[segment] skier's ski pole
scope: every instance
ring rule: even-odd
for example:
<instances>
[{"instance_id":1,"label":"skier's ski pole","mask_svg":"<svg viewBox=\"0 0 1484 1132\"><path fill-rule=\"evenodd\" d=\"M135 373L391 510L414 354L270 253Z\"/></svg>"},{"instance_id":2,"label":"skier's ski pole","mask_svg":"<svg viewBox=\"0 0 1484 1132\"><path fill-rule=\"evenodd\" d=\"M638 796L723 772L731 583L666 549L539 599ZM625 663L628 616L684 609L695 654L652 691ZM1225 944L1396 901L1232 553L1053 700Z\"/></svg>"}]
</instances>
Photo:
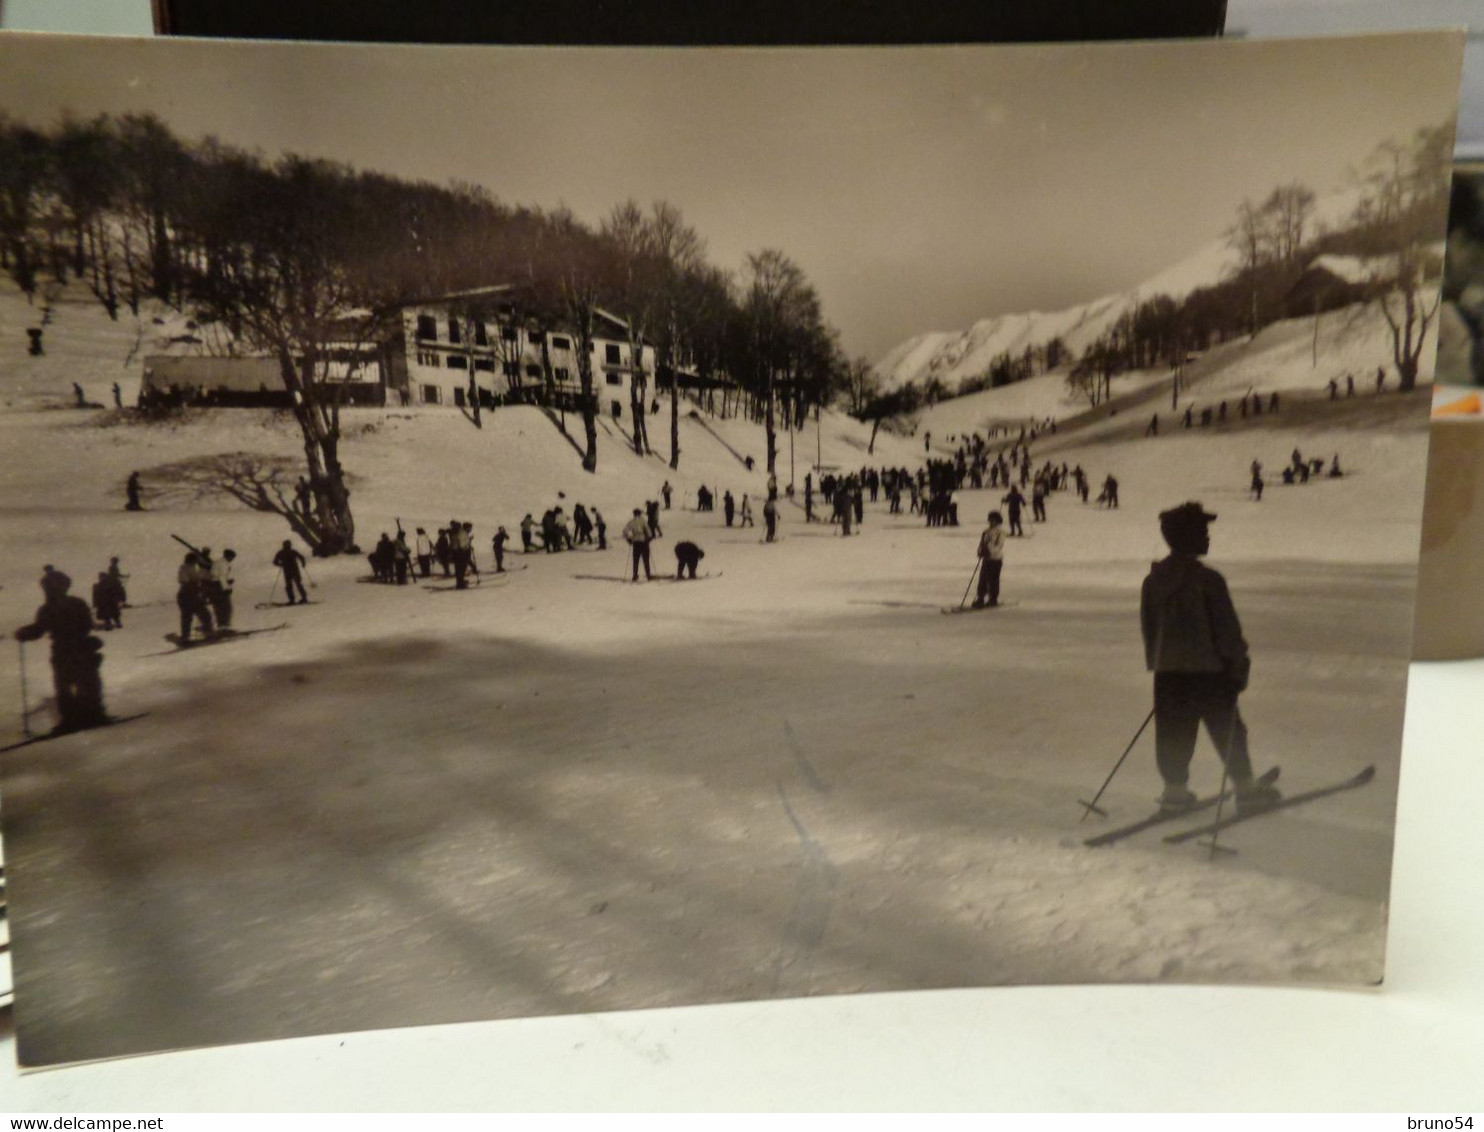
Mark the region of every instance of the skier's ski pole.
<instances>
[{"instance_id":1,"label":"skier's ski pole","mask_svg":"<svg viewBox=\"0 0 1484 1132\"><path fill-rule=\"evenodd\" d=\"M976 563L963 597L960 603L960 609L964 606L968 599L968 595L974 584L974 581L977 576L982 563L982 559L976 559Z\"/></svg>"},{"instance_id":2,"label":"skier's ski pole","mask_svg":"<svg viewBox=\"0 0 1484 1132\"><path fill-rule=\"evenodd\" d=\"M317 584L313 579L309 572L306 563L303 570L305 579L308 581L310 588L317 588Z\"/></svg>"},{"instance_id":3,"label":"skier's ski pole","mask_svg":"<svg viewBox=\"0 0 1484 1132\"><path fill-rule=\"evenodd\" d=\"M1084 807L1084 812L1079 821L1085 820L1089 813L1095 812L1101 816L1107 817L1106 811L1100 808L1097 804L1125 760L1154 716L1156 710L1152 708L1117 761L1092 801L1088 802L1079 799L1078 804Z\"/></svg>"},{"instance_id":4,"label":"skier's ski pole","mask_svg":"<svg viewBox=\"0 0 1484 1132\"><path fill-rule=\"evenodd\" d=\"M23 733L29 740L33 735L29 723L29 706L25 659L25 641L18 641L19 651L20 679L22 706L22 719Z\"/></svg>"},{"instance_id":5,"label":"skier's ski pole","mask_svg":"<svg viewBox=\"0 0 1484 1132\"><path fill-rule=\"evenodd\" d=\"M1213 830L1209 841L1204 843L1209 849L1209 859L1214 859L1218 852L1235 854L1236 850L1219 845L1219 832L1229 776L1228 758L1233 747L1238 717L1234 703L1231 726L1229 731L1227 748L1222 757L1223 771L1218 796Z\"/></svg>"}]
</instances>

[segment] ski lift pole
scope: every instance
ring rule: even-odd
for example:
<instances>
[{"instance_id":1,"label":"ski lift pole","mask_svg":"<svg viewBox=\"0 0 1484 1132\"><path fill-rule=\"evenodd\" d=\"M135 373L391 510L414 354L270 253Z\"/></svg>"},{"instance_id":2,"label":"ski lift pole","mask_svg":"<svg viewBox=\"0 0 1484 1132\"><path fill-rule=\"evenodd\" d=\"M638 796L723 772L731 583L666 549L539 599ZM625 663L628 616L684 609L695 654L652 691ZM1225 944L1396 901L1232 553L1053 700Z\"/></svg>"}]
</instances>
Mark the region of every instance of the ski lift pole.
<instances>
[{"instance_id":1,"label":"ski lift pole","mask_svg":"<svg viewBox=\"0 0 1484 1132\"><path fill-rule=\"evenodd\" d=\"M34 737L29 724L29 705L25 658L25 641L18 641L19 655L20 684L22 707L22 725L24 737L29 738Z\"/></svg>"},{"instance_id":2,"label":"ski lift pole","mask_svg":"<svg viewBox=\"0 0 1484 1132\"><path fill-rule=\"evenodd\" d=\"M1091 802L1078 800L1078 804L1084 807L1084 812L1079 821L1085 820L1089 813L1095 812L1100 816L1108 816L1097 804L1102 796L1155 714L1155 710L1152 706L1150 711L1117 761Z\"/></svg>"}]
</instances>

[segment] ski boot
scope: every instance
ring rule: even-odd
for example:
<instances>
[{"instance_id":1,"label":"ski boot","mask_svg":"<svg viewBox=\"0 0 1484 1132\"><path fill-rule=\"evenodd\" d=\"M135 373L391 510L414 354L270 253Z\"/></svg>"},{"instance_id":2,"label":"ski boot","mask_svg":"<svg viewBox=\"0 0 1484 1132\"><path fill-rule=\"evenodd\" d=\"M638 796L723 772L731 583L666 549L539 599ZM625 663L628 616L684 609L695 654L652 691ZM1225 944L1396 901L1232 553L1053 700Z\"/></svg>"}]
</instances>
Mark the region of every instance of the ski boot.
<instances>
[{"instance_id":1,"label":"ski boot","mask_svg":"<svg viewBox=\"0 0 1484 1132\"><path fill-rule=\"evenodd\" d=\"M1260 777L1234 781L1238 815L1244 815L1261 812L1273 806L1281 800L1281 793L1273 783L1277 776L1275 770L1267 773Z\"/></svg>"}]
</instances>

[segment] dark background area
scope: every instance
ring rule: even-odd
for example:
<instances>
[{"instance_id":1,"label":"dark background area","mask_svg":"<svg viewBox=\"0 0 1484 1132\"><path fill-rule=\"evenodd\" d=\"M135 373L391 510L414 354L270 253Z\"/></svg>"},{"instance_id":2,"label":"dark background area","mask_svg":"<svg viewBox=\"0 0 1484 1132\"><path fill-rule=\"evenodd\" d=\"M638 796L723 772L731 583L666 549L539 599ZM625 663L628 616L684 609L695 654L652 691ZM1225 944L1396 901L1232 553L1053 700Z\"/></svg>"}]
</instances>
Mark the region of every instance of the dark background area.
<instances>
[{"instance_id":1,"label":"dark background area","mask_svg":"<svg viewBox=\"0 0 1484 1132\"><path fill-rule=\"evenodd\" d=\"M749 44L766 45L950 43L1172 38L1218 36L1224 27L1227 0L990 0L916 4L895 0L717 0L705 3L670 0L550 0L538 5L489 4L478 0L226 0L153 0L157 29L164 34L191 36L464 44L665 45Z\"/></svg>"}]
</instances>

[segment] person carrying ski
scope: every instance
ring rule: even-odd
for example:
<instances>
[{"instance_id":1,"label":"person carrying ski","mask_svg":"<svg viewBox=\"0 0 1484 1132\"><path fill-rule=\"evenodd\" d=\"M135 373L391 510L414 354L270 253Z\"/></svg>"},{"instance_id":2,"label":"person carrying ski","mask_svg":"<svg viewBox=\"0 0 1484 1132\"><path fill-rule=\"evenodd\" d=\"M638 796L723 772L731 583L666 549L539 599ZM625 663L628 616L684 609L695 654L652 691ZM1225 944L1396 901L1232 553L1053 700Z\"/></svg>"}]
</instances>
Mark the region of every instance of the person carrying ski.
<instances>
[{"instance_id":1,"label":"person carrying ski","mask_svg":"<svg viewBox=\"0 0 1484 1132\"><path fill-rule=\"evenodd\" d=\"M980 560L980 573L974 607L995 606L999 604L1001 578L1006 534L1003 528L1003 516L998 510L988 512L987 519L989 525L981 535L977 553Z\"/></svg>"},{"instance_id":2,"label":"person carrying ski","mask_svg":"<svg viewBox=\"0 0 1484 1132\"><path fill-rule=\"evenodd\" d=\"M704 551L694 543L689 541L680 541L673 547L677 562L676 580L681 580L687 571L692 580L697 579L697 571L700 560L704 557Z\"/></svg>"},{"instance_id":3,"label":"person carrying ski","mask_svg":"<svg viewBox=\"0 0 1484 1132\"><path fill-rule=\"evenodd\" d=\"M302 579L302 571L306 564L304 556L293 547L291 540L286 539L272 560L272 564L279 568L283 576L288 605L295 605L295 591L297 588L300 603L308 604L309 600Z\"/></svg>"},{"instance_id":4,"label":"person carrying ski","mask_svg":"<svg viewBox=\"0 0 1484 1132\"><path fill-rule=\"evenodd\" d=\"M647 580L653 577L650 566L650 535L649 526L640 508L634 508L632 520L623 529L623 537L630 545L632 549L633 575L632 580L637 582L639 568L642 562Z\"/></svg>"},{"instance_id":5,"label":"person carrying ski","mask_svg":"<svg viewBox=\"0 0 1484 1132\"><path fill-rule=\"evenodd\" d=\"M1251 812L1271 805L1280 798L1275 788L1254 778L1248 750L1248 734L1238 709L1238 697L1247 687L1251 666L1248 647L1223 576L1199 561L1210 549L1209 524L1217 518L1196 502L1188 502L1159 514L1161 531L1171 555L1153 564L1142 586L1140 614L1147 669L1154 674L1154 712L1157 767L1165 785L1160 800L1161 809L1175 813L1188 809L1197 800L1187 783L1199 727L1203 722L1235 787L1239 812Z\"/></svg>"},{"instance_id":6,"label":"person carrying ski","mask_svg":"<svg viewBox=\"0 0 1484 1132\"><path fill-rule=\"evenodd\" d=\"M32 622L17 629L14 636L21 642L38 640L44 635L50 635L52 644L50 661L53 673L55 700L59 719L51 733L61 734L103 725L109 721L104 707L101 677L102 642L92 634L93 619L86 600L69 595L71 580L67 575L48 566L40 581L45 597Z\"/></svg>"},{"instance_id":7,"label":"person carrying ski","mask_svg":"<svg viewBox=\"0 0 1484 1132\"><path fill-rule=\"evenodd\" d=\"M180 616L179 645L189 643L192 621L198 622L203 637L209 637L215 630L208 603L209 568L205 565L200 553L188 550L177 572L178 588L176 598Z\"/></svg>"}]
</instances>

